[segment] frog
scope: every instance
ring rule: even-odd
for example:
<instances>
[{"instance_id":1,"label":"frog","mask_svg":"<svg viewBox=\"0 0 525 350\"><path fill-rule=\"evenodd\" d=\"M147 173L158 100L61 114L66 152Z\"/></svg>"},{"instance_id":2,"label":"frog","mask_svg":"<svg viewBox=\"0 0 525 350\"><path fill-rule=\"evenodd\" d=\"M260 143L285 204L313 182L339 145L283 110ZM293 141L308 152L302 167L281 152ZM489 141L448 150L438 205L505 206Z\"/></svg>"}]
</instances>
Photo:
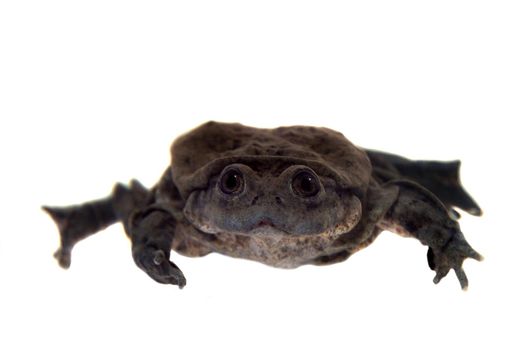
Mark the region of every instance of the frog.
<instances>
[{"instance_id":1,"label":"frog","mask_svg":"<svg viewBox=\"0 0 525 350\"><path fill-rule=\"evenodd\" d=\"M131 242L131 256L136 265L157 283L176 285L183 289L187 278L171 258L172 250L187 257L202 257L213 252L236 258L252 260L274 267L290 269L305 265L327 265L341 262L372 243L382 231L389 231L415 239L428 248L426 258L429 268L435 272L433 283L438 283L453 269L462 289L466 290L469 283L462 263L469 258L480 261L484 258L467 242L459 226L460 210L475 216L483 214L480 207L462 186L459 176L460 161L413 160L398 155L356 146L341 133L328 128L309 126L288 126L273 128L257 128L235 123L226 123L210 121L176 138L171 145L171 162L153 187L147 188L134 178L127 184L117 183L107 197L67 206L42 206L58 226L60 245L54 256L64 269L70 268L73 247L80 241L116 223L121 223Z\"/></svg>"}]
</instances>

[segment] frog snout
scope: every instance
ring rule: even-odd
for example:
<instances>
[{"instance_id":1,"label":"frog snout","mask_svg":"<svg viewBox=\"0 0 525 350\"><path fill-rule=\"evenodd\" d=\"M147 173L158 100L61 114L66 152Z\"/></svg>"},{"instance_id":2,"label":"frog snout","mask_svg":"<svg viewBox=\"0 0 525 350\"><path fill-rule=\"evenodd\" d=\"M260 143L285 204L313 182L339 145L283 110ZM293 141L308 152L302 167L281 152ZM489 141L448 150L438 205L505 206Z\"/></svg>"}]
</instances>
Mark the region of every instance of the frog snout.
<instances>
[{"instance_id":1,"label":"frog snout","mask_svg":"<svg viewBox=\"0 0 525 350\"><path fill-rule=\"evenodd\" d=\"M252 206L260 204L275 204L279 205L283 204L283 200L280 196L276 195L257 195L252 199L251 204Z\"/></svg>"}]
</instances>

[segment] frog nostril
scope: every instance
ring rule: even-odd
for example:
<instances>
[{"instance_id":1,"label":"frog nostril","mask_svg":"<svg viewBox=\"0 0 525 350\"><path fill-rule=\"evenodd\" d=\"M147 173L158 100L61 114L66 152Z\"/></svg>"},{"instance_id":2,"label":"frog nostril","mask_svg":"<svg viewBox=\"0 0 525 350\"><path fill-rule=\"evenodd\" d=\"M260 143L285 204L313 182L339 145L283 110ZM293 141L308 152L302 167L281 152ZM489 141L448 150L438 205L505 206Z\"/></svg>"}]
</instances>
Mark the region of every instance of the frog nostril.
<instances>
[{"instance_id":1,"label":"frog nostril","mask_svg":"<svg viewBox=\"0 0 525 350\"><path fill-rule=\"evenodd\" d=\"M259 198L259 196L255 196L252 201L251 204L251 205L255 205L257 202Z\"/></svg>"},{"instance_id":2,"label":"frog nostril","mask_svg":"<svg viewBox=\"0 0 525 350\"><path fill-rule=\"evenodd\" d=\"M282 199L278 196L277 197L276 195L275 200L277 204L282 204Z\"/></svg>"}]
</instances>

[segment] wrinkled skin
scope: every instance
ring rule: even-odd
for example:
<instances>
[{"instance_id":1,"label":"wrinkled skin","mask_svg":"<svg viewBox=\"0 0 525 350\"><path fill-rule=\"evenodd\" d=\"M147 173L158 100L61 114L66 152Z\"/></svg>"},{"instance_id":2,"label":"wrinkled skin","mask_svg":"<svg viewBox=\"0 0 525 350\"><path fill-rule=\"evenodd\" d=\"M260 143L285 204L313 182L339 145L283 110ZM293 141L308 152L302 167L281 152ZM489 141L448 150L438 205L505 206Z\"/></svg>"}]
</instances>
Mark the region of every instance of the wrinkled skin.
<instances>
[{"instance_id":1,"label":"wrinkled skin","mask_svg":"<svg viewBox=\"0 0 525 350\"><path fill-rule=\"evenodd\" d=\"M58 225L61 236L61 246L55 255L62 267L70 267L72 247L80 240L118 221L122 222L132 244L132 255L135 263L155 281L184 287L186 280L182 272L170 259L171 249L187 256L202 256L212 252L258 261L275 267L292 268L306 264L329 264L342 261L371 243L384 229L415 238L428 247L427 261L436 274L434 282L438 282L453 268L463 290L469 284L461 263L467 258L482 259L465 240L457 221L459 215L455 207L474 215L481 215L481 210L459 183L459 162L412 161L398 156L356 147L341 134L329 129L309 127L286 127L274 129L257 129L241 125L209 122L176 139L172 146L172 162L156 186L148 190L135 180L128 186L117 184L109 197L70 207L44 207Z\"/></svg>"}]
</instances>

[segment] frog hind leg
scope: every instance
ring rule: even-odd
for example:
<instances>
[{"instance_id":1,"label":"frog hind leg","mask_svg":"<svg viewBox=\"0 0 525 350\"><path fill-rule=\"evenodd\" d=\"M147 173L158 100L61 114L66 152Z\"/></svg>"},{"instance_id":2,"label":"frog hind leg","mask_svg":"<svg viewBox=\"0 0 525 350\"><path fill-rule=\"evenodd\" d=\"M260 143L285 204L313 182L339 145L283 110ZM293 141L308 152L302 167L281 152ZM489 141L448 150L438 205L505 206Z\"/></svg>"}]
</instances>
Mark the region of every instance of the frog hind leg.
<instances>
[{"instance_id":1,"label":"frog hind leg","mask_svg":"<svg viewBox=\"0 0 525 350\"><path fill-rule=\"evenodd\" d=\"M129 187L121 184L116 184L111 195L105 198L86 202L82 204L63 207L43 206L42 209L49 214L56 224L59 230L60 236L60 246L54 255L60 266L66 269L70 267L71 261L71 252L76 243L85 238L121 220L126 228L127 224L127 219L133 210L144 205L148 200L149 191L138 182L134 180Z\"/></svg>"},{"instance_id":2,"label":"frog hind leg","mask_svg":"<svg viewBox=\"0 0 525 350\"><path fill-rule=\"evenodd\" d=\"M459 208L472 215L478 216L482 215L482 211L480 207L464 188L461 183L459 175L459 170L461 164L459 160L446 162L438 161L415 161L395 155L376 151L366 150L373 167L373 176L378 180L383 183L393 180L400 180L404 179L416 182L436 195L447 208L453 217L459 218L459 213L452 208Z\"/></svg>"}]
</instances>

